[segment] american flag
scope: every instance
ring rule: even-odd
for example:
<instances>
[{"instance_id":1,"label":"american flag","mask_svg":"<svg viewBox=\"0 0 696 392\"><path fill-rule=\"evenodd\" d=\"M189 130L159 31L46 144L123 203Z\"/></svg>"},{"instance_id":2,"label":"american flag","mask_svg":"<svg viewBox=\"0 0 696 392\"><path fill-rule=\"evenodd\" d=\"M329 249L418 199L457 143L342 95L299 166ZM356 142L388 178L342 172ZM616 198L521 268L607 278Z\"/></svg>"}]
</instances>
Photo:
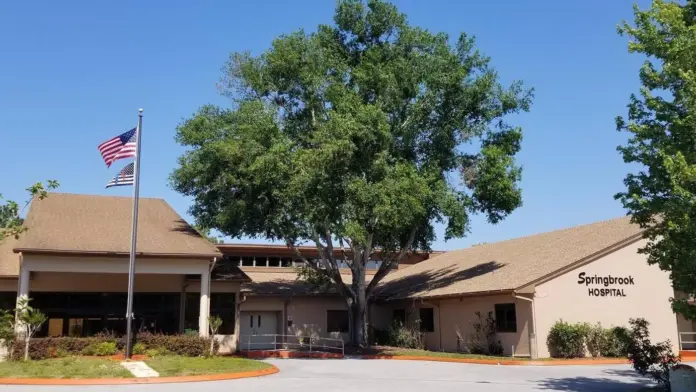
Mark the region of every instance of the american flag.
<instances>
[{"instance_id":1,"label":"american flag","mask_svg":"<svg viewBox=\"0 0 696 392\"><path fill-rule=\"evenodd\" d=\"M117 186L133 185L135 177L134 174L134 163L130 163L121 170L116 177L113 178L106 186L106 188Z\"/></svg>"},{"instance_id":2,"label":"american flag","mask_svg":"<svg viewBox=\"0 0 696 392\"><path fill-rule=\"evenodd\" d=\"M136 153L136 127L99 145L98 149L102 156L108 168L116 160L124 158L135 157Z\"/></svg>"}]
</instances>

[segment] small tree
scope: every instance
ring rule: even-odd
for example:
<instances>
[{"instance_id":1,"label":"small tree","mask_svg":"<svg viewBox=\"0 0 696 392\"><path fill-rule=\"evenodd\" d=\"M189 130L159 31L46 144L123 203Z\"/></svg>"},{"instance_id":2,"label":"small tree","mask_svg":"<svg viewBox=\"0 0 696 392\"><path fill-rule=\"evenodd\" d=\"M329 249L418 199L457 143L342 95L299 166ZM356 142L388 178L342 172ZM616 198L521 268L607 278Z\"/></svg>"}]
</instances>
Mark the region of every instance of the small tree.
<instances>
[{"instance_id":1,"label":"small tree","mask_svg":"<svg viewBox=\"0 0 696 392\"><path fill-rule=\"evenodd\" d=\"M35 309L29 305L30 299L22 297L18 301L18 305L16 311L16 321L19 328L20 335L24 340L25 349L24 356L24 360L29 360L29 350L30 340L48 318L38 309Z\"/></svg>"},{"instance_id":2,"label":"small tree","mask_svg":"<svg viewBox=\"0 0 696 392\"><path fill-rule=\"evenodd\" d=\"M19 235L27 229L23 225L24 221L20 216L21 212L26 208L33 198L37 198L40 200L48 196L48 191L58 187L59 183L54 180L48 180L46 185L40 182L38 182L26 189L31 196L29 200L25 202L24 206L20 210L20 206L17 202L10 200L6 200L0 206L0 243L3 239L11 237L19 238ZM0 194L0 201L3 199L2 194Z\"/></svg>"},{"instance_id":3,"label":"small tree","mask_svg":"<svg viewBox=\"0 0 696 392\"><path fill-rule=\"evenodd\" d=\"M641 375L647 375L651 377L658 383L665 386L666 391L670 392L671 388L669 374L672 368L679 363L679 358L675 356L672 350L671 343L668 341L659 342L654 344L650 341L648 328L649 322L644 319L640 318L638 319L629 319L630 329L627 339L626 346L628 357L631 362L634 369Z\"/></svg>"},{"instance_id":4,"label":"small tree","mask_svg":"<svg viewBox=\"0 0 696 392\"><path fill-rule=\"evenodd\" d=\"M4 344L7 349L7 353L12 353L15 339L15 316L14 312L2 309L0 309L0 344Z\"/></svg>"},{"instance_id":5,"label":"small tree","mask_svg":"<svg viewBox=\"0 0 696 392\"><path fill-rule=\"evenodd\" d=\"M223 320L218 316L211 316L208 318L208 322L211 335L210 350L210 356L214 355L214 348L215 336L217 333L223 322Z\"/></svg>"}]
</instances>

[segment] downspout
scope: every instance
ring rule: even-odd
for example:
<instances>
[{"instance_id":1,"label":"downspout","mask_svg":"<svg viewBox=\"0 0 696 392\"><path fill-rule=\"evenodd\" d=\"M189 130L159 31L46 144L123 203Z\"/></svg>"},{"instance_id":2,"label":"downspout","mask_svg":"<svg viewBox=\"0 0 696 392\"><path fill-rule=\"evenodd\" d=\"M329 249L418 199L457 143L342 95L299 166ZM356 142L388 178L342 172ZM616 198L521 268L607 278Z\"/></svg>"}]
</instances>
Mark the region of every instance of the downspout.
<instances>
[{"instance_id":1,"label":"downspout","mask_svg":"<svg viewBox=\"0 0 696 392\"><path fill-rule=\"evenodd\" d=\"M536 325L535 306L534 299L520 296L513 292L513 296L514 298L530 302L531 313L530 324L530 328L528 328L528 336L530 356L531 359L538 359L538 351L536 335Z\"/></svg>"}]
</instances>

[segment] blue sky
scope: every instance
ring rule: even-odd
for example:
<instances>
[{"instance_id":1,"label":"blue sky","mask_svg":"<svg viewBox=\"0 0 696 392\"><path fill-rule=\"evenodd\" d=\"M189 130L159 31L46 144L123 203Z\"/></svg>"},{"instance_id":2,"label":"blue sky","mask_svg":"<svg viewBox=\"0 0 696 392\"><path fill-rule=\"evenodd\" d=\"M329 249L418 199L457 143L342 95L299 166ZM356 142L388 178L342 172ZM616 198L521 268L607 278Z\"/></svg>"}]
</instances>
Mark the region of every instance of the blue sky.
<instances>
[{"instance_id":1,"label":"blue sky","mask_svg":"<svg viewBox=\"0 0 696 392\"><path fill-rule=\"evenodd\" d=\"M216 90L221 67L231 52L248 50L256 54L265 50L275 36L302 28L311 32L320 23L330 23L335 3L329 0L278 1L117 1L11 1L0 2L0 182L0 192L9 199L25 199L24 187L39 180L58 179L61 192L119 195L131 195L130 187L105 190L104 185L126 163L122 160L107 170L95 147L101 142L136 125L138 107L145 108L143 140L141 196L165 198L178 212L185 215L191 202L168 187L168 177L183 149L173 141L175 125L205 103L229 104ZM541 1L503 1L403 0L395 2L411 23L435 31L444 31L455 39L462 30L477 37L478 47L491 58L505 84L518 78L537 91L531 111L514 119L524 129L524 143L518 158L524 169L522 185L524 205L501 223L491 226L481 217L474 217L472 231L466 238L444 242L441 238L433 245L435 249L461 248L477 242L491 242L625 215L622 206L611 196L623 189L622 180L629 169L614 149L628 137L615 131L614 117L625 114L629 95L639 89L638 70L643 60L626 52L627 39L616 34L616 25L623 19L632 19L632 0ZM639 0L642 9L650 5L648 0Z\"/></svg>"}]
</instances>

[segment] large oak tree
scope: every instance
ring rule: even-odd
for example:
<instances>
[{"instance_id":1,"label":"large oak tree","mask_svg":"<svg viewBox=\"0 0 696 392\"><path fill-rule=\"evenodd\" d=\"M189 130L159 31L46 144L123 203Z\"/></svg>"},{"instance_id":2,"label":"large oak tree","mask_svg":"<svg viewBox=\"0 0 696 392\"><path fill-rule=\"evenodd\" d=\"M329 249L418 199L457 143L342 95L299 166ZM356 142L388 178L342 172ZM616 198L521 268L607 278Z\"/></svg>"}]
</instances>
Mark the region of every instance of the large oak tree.
<instances>
[{"instance_id":1,"label":"large oak tree","mask_svg":"<svg viewBox=\"0 0 696 392\"><path fill-rule=\"evenodd\" d=\"M519 182L522 171L513 158L520 149L522 130L503 121L506 115L529 109L532 93L517 82L503 88L489 60L475 48L474 40L463 33L452 45L448 36L409 25L405 16L392 5L378 0L338 2L333 25L320 25L315 33L299 31L278 37L266 52L254 57L248 53L232 53L220 89L233 100L231 109L207 105L177 127L177 141L188 148L171 177L172 188L194 199L190 212L199 224L233 237L258 237L285 242L310 269L334 282L348 304L352 342L361 345L367 344L366 307L379 281L412 250L427 250L435 238L434 223L444 223L446 239L465 236L471 213L483 213L494 224L522 204ZM365 278L366 264L378 250L382 264L368 285ZM296 246L308 242L316 245L320 258L306 258ZM340 265L350 267L352 282L346 285L339 272Z\"/></svg>"},{"instance_id":2,"label":"large oak tree","mask_svg":"<svg viewBox=\"0 0 696 392\"><path fill-rule=\"evenodd\" d=\"M640 251L647 255L649 263L669 272L674 288L685 294L687 298L675 298L672 303L673 309L688 319L696 320L696 306L687 299L696 296L696 1L692 0L682 3L655 0L649 9L643 11L636 6L634 26L625 22L619 26L619 32L630 37L629 51L647 57L640 71L641 90L639 96L631 95L628 118L617 118L617 128L630 134L627 144L619 147L625 162L637 165L639 169L625 178L626 190L616 195L632 216L632 220L644 228L648 244Z\"/></svg>"}]
</instances>

